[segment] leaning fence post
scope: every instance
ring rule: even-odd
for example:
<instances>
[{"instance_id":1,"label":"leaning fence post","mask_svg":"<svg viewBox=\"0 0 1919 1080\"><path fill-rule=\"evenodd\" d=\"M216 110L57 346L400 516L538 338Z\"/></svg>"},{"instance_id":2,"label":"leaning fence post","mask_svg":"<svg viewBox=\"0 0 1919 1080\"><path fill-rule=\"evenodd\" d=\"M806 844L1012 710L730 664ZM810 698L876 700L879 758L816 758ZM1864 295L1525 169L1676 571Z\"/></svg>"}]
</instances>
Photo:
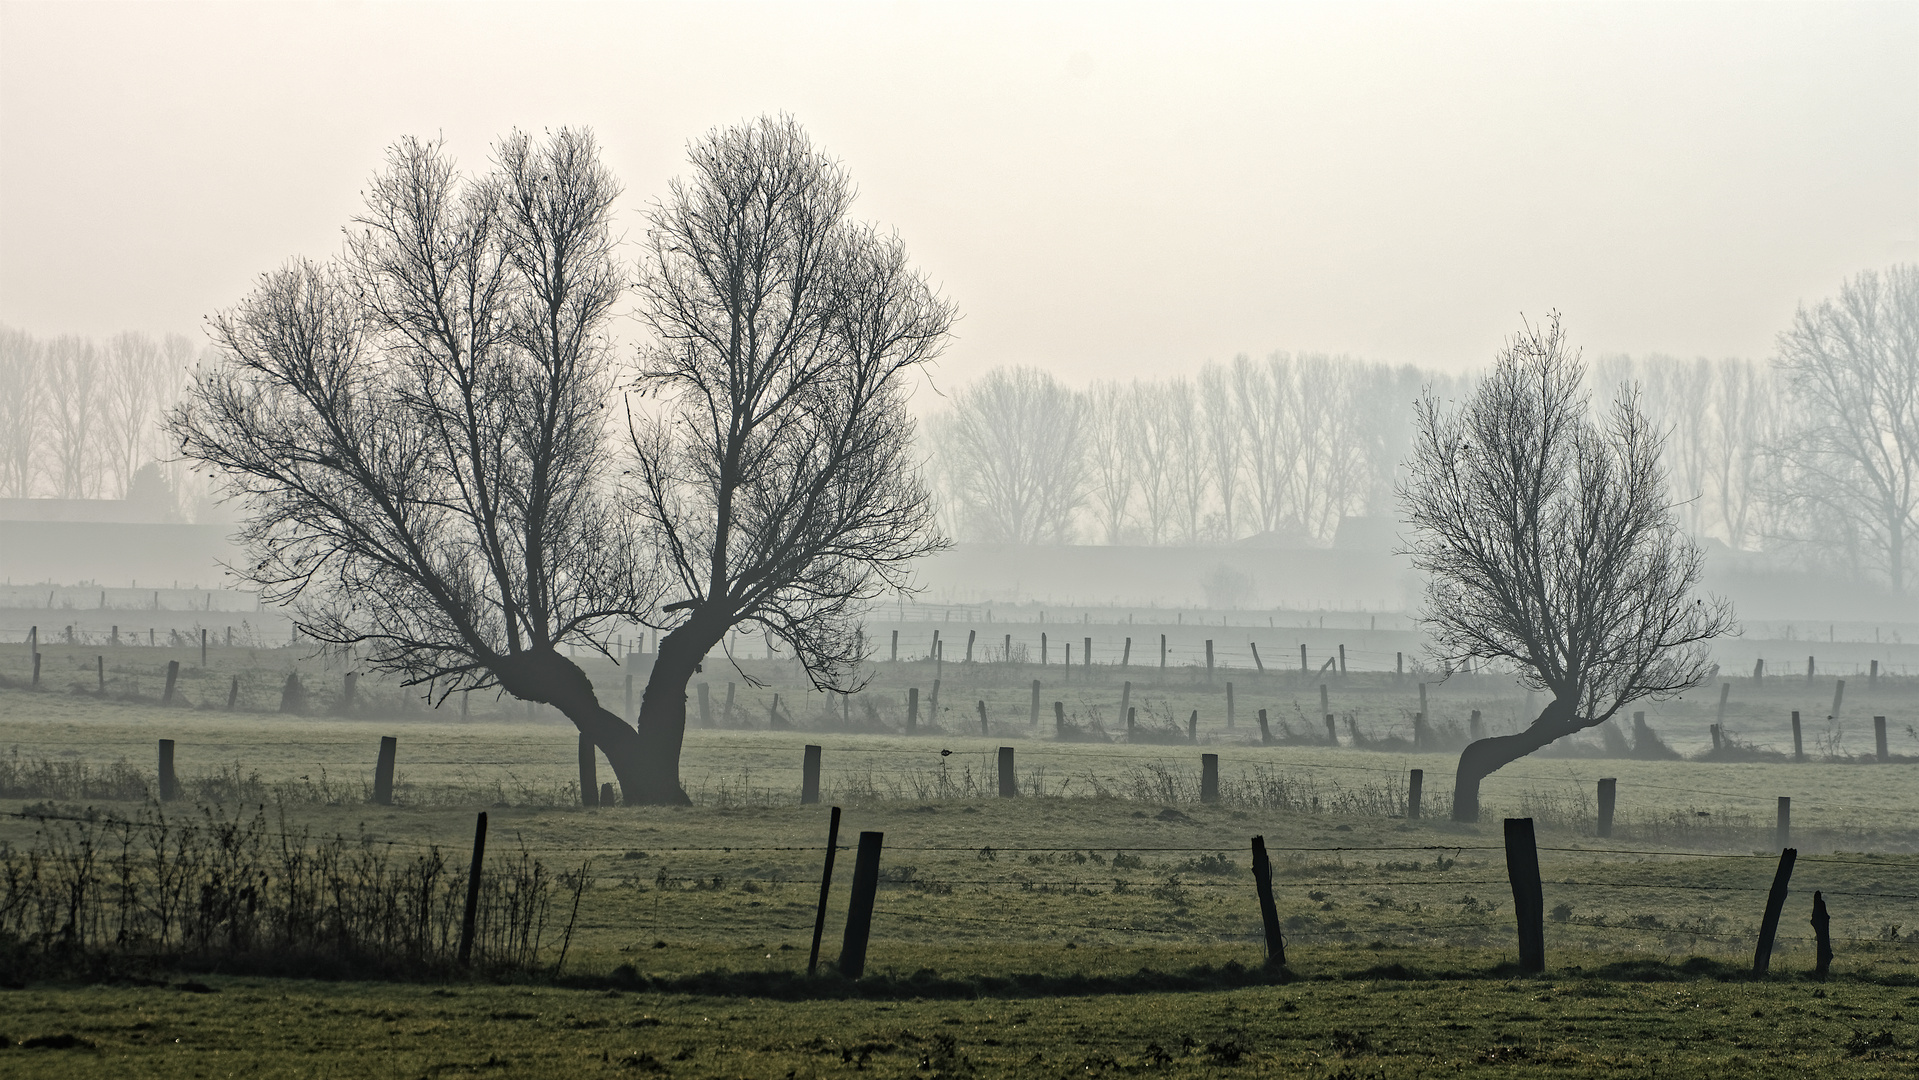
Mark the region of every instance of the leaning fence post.
<instances>
[{"instance_id":1,"label":"leaning fence post","mask_svg":"<svg viewBox=\"0 0 1919 1080\"><path fill-rule=\"evenodd\" d=\"M1407 816L1409 820L1419 820L1421 816L1421 807L1423 784L1423 770L1419 769L1410 769L1408 796L1408 809Z\"/></svg>"},{"instance_id":2,"label":"leaning fence post","mask_svg":"<svg viewBox=\"0 0 1919 1080\"><path fill-rule=\"evenodd\" d=\"M1198 710L1193 710L1189 719L1189 742L1193 744L1197 744Z\"/></svg>"},{"instance_id":3,"label":"leaning fence post","mask_svg":"<svg viewBox=\"0 0 1919 1080\"><path fill-rule=\"evenodd\" d=\"M1262 745L1270 745L1272 741L1266 709L1259 709L1257 715Z\"/></svg>"},{"instance_id":4,"label":"leaning fence post","mask_svg":"<svg viewBox=\"0 0 1919 1080\"><path fill-rule=\"evenodd\" d=\"M1504 820L1505 845L1508 873L1513 894L1521 970L1540 973L1545 967L1543 935L1543 889L1538 863L1533 818L1509 818Z\"/></svg>"},{"instance_id":5,"label":"leaning fence post","mask_svg":"<svg viewBox=\"0 0 1919 1080\"><path fill-rule=\"evenodd\" d=\"M973 654L976 637L976 630L969 629L965 653L965 663L970 665L973 661Z\"/></svg>"},{"instance_id":6,"label":"leaning fence post","mask_svg":"<svg viewBox=\"0 0 1919 1080\"><path fill-rule=\"evenodd\" d=\"M1018 793L1015 769L1015 751L1013 747L1003 747L998 748L998 784L1000 797L1005 798L1016 797Z\"/></svg>"},{"instance_id":7,"label":"leaning fence post","mask_svg":"<svg viewBox=\"0 0 1919 1080\"><path fill-rule=\"evenodd\" d=\"M883 832L867 831L861 833L839 968L842 975L855 981L862 976L870 934L883 840Z\"/></svg>"},{"instance_id":8,"label":"leaning fence post","mask_svg":"<svg viewBox=\"0 0 1919 1080\"><path fill-rule=\"evenodd\" d=\"M393 800L394 775L397 744L396 737L382 737L376 767L374 794L374 801L380 805L391 805Z\"/></svg>"},{"instance_id":9,"label":"leaning fence post","mask_svg":"<svg viewBox=\"0 0 1919 1080\"><path fill-rule=\"evenodd\" d=\"M177 785L174 760L175 741L171 739L160 739L158 743L158 770L159 796L162 801L173 800L177 795Z\"/></svg>"},{"instance_id":10,"label":"leaning fence post","mask_svg":"<svg viewBox=\"0 0 1919 1080\"><path fill-rule=\"evenodd\" d=\"M1217 754L1202 754L1201 803L1216 803L1219 799L1219 760Z\"/></svg>"},{"instance_id":11,"label":"leaning fence post","mask_svg":"<svg viewBox=\"0 0 1919 1080\"><path fill-rule=\"evenodd\" d=\"M1886 716L1876 716L1873 718L1875 733L1876 759L1881 762L1889 761L1889 753Z\"/></svg>"},{"instance_id":12,"label":"leaning fence post","mask_svg":"<svg viewBox=\"0 0 1919 1080\"><path fill-rule=\"evenodd\" d=\"M1823 979L1828 975L1833 956L1830 932L1830 917L1820 891L1814 891L1813 910L1810 921L1815 930L1816 940L1816 977Z\"/></svg>"},{"instance_id":13,"label":"leaning fence post","mask_svg":"<svg viewBox=\"0 0 1919 1080\"><path fill-rule=\"evenodd\" d=\"M1251 841L1253 866L1266 942L1266 966L1271 967L1284 967L1286 963L1283 938L1273 892L1270 862L1262 836L1254 836Z\"/></svg>"},{"instance_id":14,"label":"leaning fence post","mask_svg":"<svg viewBox=\"0 0 1919 1080\"><path fill-rule=\"evenodd\" d=\"M476 929L487 825L487 812L481 811L477 816L465 909L457 958L457 962L462 966L469 965Z\"/></svg>"},{"instance_id":15,"label":"leaning fence post","mask_svg":"<svg viewBox=\"0 0 1919 1080\"><path fill-rule=\"evenodd\" d=\"M1598 821L1597 826L1597 836L1601 838L1609 838L1612 833L1616 802L1616 778L1601 778L1597 784Z\"/></svg>"},{"instance_id":16,"label":"leaning fence post","mask_svg":"<svg viewBox=\"0 0 1919 1080\"><path fill-rule=\"evenodd\" d=\"M179 660L170 660L168 664L162 702L163 705L170 705L173 699L180 667ZM35 659L35 678L36 686L38 679L39 656L36 652Z\"/></svg>"},{"instance_id":17,"label":"leaning fence post","mask_svg":"<svg viewBox=\"0 0 1919 1080\"><path fill-rule=\"evenodd\" d=\"M831 809L828 844L826 850L815 924L807 973L809 977L815 976L827 912L827 908L841 816L841 808L836 806ZM809 750L817 749L809 746Z\"/></svg>"},{"instance_id":18,"label":"leaning fence post","mask_svg":"<svg viewBox=\"0 0 1919 1080\"><path fill-rule=\"evenodd\" d=\"M229 694L226 707L227 712L233 711L236 707L239 688L239 680L237 676L234 676L231 681ZM104 692L104 680L102 671L102 676L103 682L102 687Z\"/></svg>"},{"instance_id":19,"label":"leaning fence post","mask_svg":"<svg viewBox=\"0 0 1919 1080\"><path fill-rule=\"evenodd\" d=\"M1783 849L1790 845L1791 797L1778 797L1777 803L1776 846Z\"/></svg>"},{"instance_id":20,"label":"leaning fence post","mask_svg":"<svg viewBox=\"0 0 1919 1080\"><path fill-rule=\"evenodd\" d=\"M817 804L820 800L820 782L822 751L821 746L808 744L803 749L803 775L801 799L802 805Z\"/></svg>"},{"instance_id":21,"label":"leaning fence post","mask_svg":"<svg viewBox=\"0 0 1919 1080\"><path fill-rule=\"evenodd\" d=\"M1124 642L1121 665L1121 670L1125 671L1129 669L1130 659L1131 637L1125 637Z\"/></svg>"},{"instance_id":22,"label":"leaning fence post","mask_svg":"<svg viewBox=\"0 0 1919 1080\"><path fill-rule=\"evenodd\" d=\"M578 759L582 805L588 808L595 808L599 806L597 772L596 748L590 737L583 732L578 735Z\"/></svg>"},{"instance_id":23,"label":"leaning fence post","mask_svg":"<svg viewBox=\"0 0 1919 1080\"><path fill-rule=\"evenodd\" d=\"M1256 642L1249 642L1249 647L1256 666L1256 671L1261 674L1264 672L1263 663L1259 655Z\"/></svg>"},{"instance_id":24,"label":"leaning fence post","mask_svg":"<svg viewBox=\"0 0 1919 1080\"><path fill-rule=\"evenodd\" d=\"M1788 893L1790 878L1796 858L1796 849L1786 847L1781 853L1775 876L1769 893L1756 947L1753 965L1753 975L1767 975L1772 950L1779 922Z\"/></svg>"}]
</instances>

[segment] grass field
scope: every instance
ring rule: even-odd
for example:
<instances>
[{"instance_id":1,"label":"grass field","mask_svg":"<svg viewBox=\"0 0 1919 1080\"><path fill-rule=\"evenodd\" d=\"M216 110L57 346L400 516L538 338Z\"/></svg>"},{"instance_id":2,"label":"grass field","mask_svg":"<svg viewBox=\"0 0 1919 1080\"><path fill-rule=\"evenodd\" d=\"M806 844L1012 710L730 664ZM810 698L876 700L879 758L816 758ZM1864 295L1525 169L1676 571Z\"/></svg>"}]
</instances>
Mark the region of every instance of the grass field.
<instances>
[{"instance_id":1,"label":"grass field","mask_svg":"<svg viewBox=\"0 0 1919 1080\"><path fill-rule=\"evenodd\" d=\"M398 850L466 850L476 809L489 810L493 847L589 874L563 973L528 985L316 983L185 968L149 972L156 985L36 983L0 993L0 1035L75 1045L0 1051L0 1075L528 1076L602 1072L685 1076L1201 1074L1355 1077L1466 1073L1668 1075L1906 1075L1919 1032L1902 1017L1918 1005L1919 764L1859 764L1858 715L1889 714L1908 751L1914 689L1903 679L1849 692L1844 733L1799 764L1765 753L1762 720L1795 707L1828 711L1831 684L1735 683L1725 720L1755 750L1721 761L1545 756L1509 767L1488 782L1486 824L1445 823L1453 754L1381 752L1417 708L1417 684L1375 675L1328 682L1342 744L1258 745L1251 713L1317 713L1319 684L1279 675L1236 683L1237 726L1224 727L1224 688L1192 668L1134 682L1133 704L1170 720L1200 709L1202 743L1055 740L1050 701L1064 700L1078 740L1115 731L1118 672L1048 690L1041 726L1029 727L1031 668L884 664L864 701L810 696L783 663L747 664L765 687L737 687L735 727L689 731L684 774L694 807L579 809L571 726L512 707L430 712L369 680L356 713L294 717L267 710L260 693L225 712L230 678L273 694L291 669L324 690L348 665L279 651L215 650L202 672L196 650L124 650L107 696L83 693L95 651L45 646L41 690L21 688L14 658L0 665L0 777L52 788L13 799L0 839L21 849L80 828L86 805L133 813L151 781L154 739L173 738L190 792L221 801L217 811L169 805L176 821L263 818L265 829L343 833ZM795 806L805 743L825 746L827 800L846 807L842 846L867 829L886 834L867 982L808 1000L799 979L810 945L828 808ZM1537 821L1547 910L1548 975L1518 978L1499 816ZM1773 801L1790 795L1798 860L1769 982L1743 980L1775 860ZM1293 983L1224 989L1264 956L1246 850L1254 834L1270 846ZM1435 723L1458 725L1476 708L1493 728L1518 721L1526 696L1488 676L1428 687ZM1661 737L1696 751L1695 730L1717 718L1717 694L1654 708ZM1830 983L1812 984L1808 905L1817 888L1831 905L1838 956ZM381 734L400 738L400 806L367 805L374 752ZM1621 809L1612 839L1593 836L1593 780L1618 777ZM920 686L927 714L933 678L941 678L941 710L913 736L899 732L905 689ZM838 956L851 854L837 867L822 957ZM991 798L997 746L1017 748L1022 799ZM1221 755L1223 801L1197 803L1200 751ZM1404 820L1408 769L1425 770L1427 820ZM124 799L57 797L52 787L117 779ZM183 659L182 705L159 707L157 673ZM780 693L796 730L766 730L772 693ZM595 665L603 697L620 701L620 673ZM1076 975L1135 993L1074 994ZM889 734L857 733L867 701ZM990 735L978 735L976 700L988 701Z\"/></svg>"}]
</instances>

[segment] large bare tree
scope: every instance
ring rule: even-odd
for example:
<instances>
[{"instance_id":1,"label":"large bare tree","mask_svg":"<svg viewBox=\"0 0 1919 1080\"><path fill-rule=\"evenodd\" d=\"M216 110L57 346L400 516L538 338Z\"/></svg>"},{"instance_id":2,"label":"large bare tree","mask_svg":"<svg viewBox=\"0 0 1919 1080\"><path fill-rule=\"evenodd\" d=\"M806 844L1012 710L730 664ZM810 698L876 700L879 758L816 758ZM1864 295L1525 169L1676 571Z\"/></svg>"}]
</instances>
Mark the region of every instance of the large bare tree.
<instances>
[{"instance_id":1,"label":"large bare tree","mask_svg":"<svg viewBox=\"0 0 1919 1080\"><path fill-rule=\"evenodd\" d=\"M933 441L943 459L943 480L966 538L992 542L1031 544L1067 542L1071 537L1074 516L1087 500L1089 466L1079 442L1091 423L1086 399L1039 370L1021 367L995 370L953 393L951 407L934 422Z\"/></svg>"},{"instance_id":2,"label":"large bare tree","mask_svg":"<svg viewBox=\"0 0 1919 1080\"><path fill-rule=\"evenodd\" d=\"M612 503L606 404L614 388L606 323L627 282L614 256L609 216L618 190L587 131L561 129L539 142L517 132L498 143L491 172L466 181L438 144L403 139L370 184L340 262L297 261L264 277L248 297L210 322L220 355L169 416L169 429L188 457L213 468L247 509L241 535L248 561L236 570L274 601L294 604L302 631L324 643L364 645L372 664L440 694L496 687L519 699L553 705L601 748L628 796L651 774L637 730L599 705L587 676L561 651L569 642L599 647L609 620L638 613L649 595L624 517Z\"/></svg>"},{"instance_id":3,"label":"large bare tree","mask_svg":"<svg viewBox=\"0 0 1919 1080\"><path fill-rule=\"evenodd\" d=\"M680 594L652 620L663 632L637 724L648 751L643 797L654 802L684 802L677 770L689 679L733 627L750 624L787 643L817 688L851 690L864 647L856 622L867 600L906 585L909 563L943 545L912 447L913 424L904 404L906 383L946 342L954 311L909 264L902 242L849 219L852 182L789 117L765 117L709 135L692 149L693 176L675 181L664 204L652 213L641 282L640 316L652 332L637 387L643 396L630 426L636 461L630 505L657 536Z\"/></svg>"},{"instance_id":4,"label":"large bare tree","mask_svg":"<svg viewBox=\"0 0 1919 1080\"><path fill-rule=\"evenodd\" d=\"M1590 416L1581 368L1555 315L1545 327L1526 327L1499 356L1494 371L1456 411L1427 396L1418 406L1414 452L1400 494L1414 564L1429 577L1424 618L1435 660L1447 666L1471 659L1510 667L1523 684L1551 696L1543 712L1519 733L1474 741L1460 755L1454 792L1453 820L1477 821L1481 780L1497 769L1567 735L1604 723L1634 700L1677 695L1708 677L1707 641L1735 627L1726 603L1692 596L1703 562L1698 548L1681 533L1667 497L1660 438L1631 393L1621 394L1603 428Z\"/></svg>"},{"instance_id":5,"label":"large bare tree","mask_svg":"<svg viewBox=\"0 0 1919 1080\"><path fill-rule=\"evenodd\" d=\"M1905 264L1881 272L1865 271L1843 284L1838 296L1797 312L1791 327L1779 336L1776 368L1791 400L1792 428L1782 443L1784 499L1803 508L1798 517L1809 524L1796 535L1812 543L1838 532L1854 539L1848 562L1902 594L1914 588L1911 549L1919 528L1919 265Z\"/></svg>"}]
</instances>

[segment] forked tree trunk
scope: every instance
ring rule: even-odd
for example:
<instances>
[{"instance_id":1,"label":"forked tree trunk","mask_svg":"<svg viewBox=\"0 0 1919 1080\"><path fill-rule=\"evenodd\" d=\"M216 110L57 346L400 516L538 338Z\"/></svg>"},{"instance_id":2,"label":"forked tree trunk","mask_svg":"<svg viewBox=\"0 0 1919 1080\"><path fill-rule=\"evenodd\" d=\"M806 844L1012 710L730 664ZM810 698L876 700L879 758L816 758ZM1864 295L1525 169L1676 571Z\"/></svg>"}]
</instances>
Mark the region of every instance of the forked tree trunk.
<instances>
[{"instance_id":1,"label":"forked tree trunk","mask_svg":"<svg viewBox=\"0 0 1919 1080\"><path fill-rule=\"evenodd\" d=\"M1505 765L1525 756L1580 728L1572 722L1573 706L1555 699L1525 730L1513 735L1491 737L1472 742L1462 751L1457 768L1452 807L1452 821L1467 823L1477 822L1480 816L1479 791L1482 780Z\"/></svg>"},{"instance_id":2,"label":"forked tree trunk","mask_svg":"<svg viewBox=\"0 0 1919 1080\"><path fill-rule=\"evenodd\" d=\"M623 804L685 804L689 801L678 783L679 739L683 731L684 704L681 700L681 727L671 732L639 730L600 705L589 679L570 659L550 651L525 654L499 661L492 667L504 690L520 699L554 706L603 752L620 786Z\"/></svg>"}]
</instances>

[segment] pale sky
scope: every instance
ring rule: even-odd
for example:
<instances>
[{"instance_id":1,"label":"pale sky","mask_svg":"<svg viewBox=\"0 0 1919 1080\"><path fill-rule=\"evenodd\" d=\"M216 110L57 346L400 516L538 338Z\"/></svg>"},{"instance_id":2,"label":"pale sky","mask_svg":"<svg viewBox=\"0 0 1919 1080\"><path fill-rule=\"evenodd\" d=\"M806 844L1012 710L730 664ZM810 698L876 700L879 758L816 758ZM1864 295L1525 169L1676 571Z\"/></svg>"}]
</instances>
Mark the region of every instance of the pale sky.
<instances>
[{"instance_id":1,"label":"pale sky","mask_svg":"<svg viewBox=\"0 0 1919 1080\"><path fill-rule=\"evenodd\" d=\"M189 330L290 255L330 255L386 145L399 136L443 134L462 163L483 168L492 140L513 127L592 126L626 191L621 217L632 238L699 134L765 111L792 112L859 183L858 214L898 230L917 261L965 313L938 377L949 386L1002 363L1042 365L1068 379L1172 373L1241 352L1310 349L1458 369L1483 365L1521 316L1558 308L1585 351L1764 357L1792 312L1860 270L1919 258L1919 4L955 4L42 4L0 0L0 321L41 334Z\"/></svg>"}]
</instances>

